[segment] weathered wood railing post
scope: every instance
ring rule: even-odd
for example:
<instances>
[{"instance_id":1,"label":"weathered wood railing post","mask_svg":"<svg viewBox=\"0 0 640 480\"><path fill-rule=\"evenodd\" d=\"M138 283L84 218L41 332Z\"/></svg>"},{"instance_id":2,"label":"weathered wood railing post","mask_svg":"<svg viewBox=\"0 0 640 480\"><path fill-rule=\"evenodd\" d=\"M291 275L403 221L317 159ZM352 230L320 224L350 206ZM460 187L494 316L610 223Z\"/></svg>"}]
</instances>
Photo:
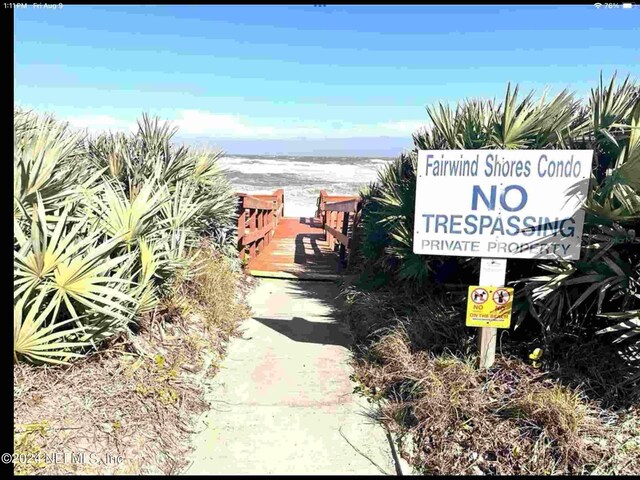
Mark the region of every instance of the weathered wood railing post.
<instances>
[{"instance_id":1,"label":"weathered wood railing post","mask_svg":"<svg viewBox=\"0 0 640 480\"><path fill-rule=\"evenodd\" d=\"M245 249L243 243L243 238L245 234L246 216L246 211L243 204L246 194L242 193L237 194L239 200L237 230L237 243L238 253L240 261L244 261L245 253Z\"/></svg>"},{"instance_id":2,"label":"weathered wood railing post","mask_svg":"<svg viewBox=\"0 0 640 480\"><path fill-rule=\"evenodd\" d=\"M325 190L320 190L320 193L318 201L318 207L317 216L321 218L322 222L322 226L324 230L324 228L327 222L325 206L324 205L327 194ZM325 229L325 241L329 240L328 239L328 234Z\"/></svg>"},{"instance_id":3,"label":"weathered wood railing post","mask_svg":"<svg viewBox=\"0 0 640 480\"><path fill-rule=\"evenodd\" d=\"M256 231L260 231L262 227L262 218L263 214L262 210L256 210ZM260 238L255 241L256 247L256 255L258 255L262 250L262 245L263 239Z\"/></svg>"},{"instance_id":4,"label":"weathered wood railing post","mask_svg":"<svg viewBox=\"0 0 640 480\"><path fill-rule=\"evenodd\" d=\"M265 216L266 212L264 210L260 210L259 216L259 220L258 231L261 231L265 225ZM265 237L262 237L258 242L259 252L263 252L265 245Z\"/></svg>"},{"instance_id":5,"label":"weathered wood railing post","mask_svg":"<svg viewBox=\"0 0 640 480\"><path fill-rule=\"evenodd\" d=\"M271 213L274 226L271 236L275 235L275 229L278 225L281 217L283 215L284 205L284 190L280 189L273 192L275 209Z\"/></svg>"},{"instance_id":6,"label":"weathered wood railing post","mask_svg":"<svg viewBox=\"0 0 640 480\"><path fill-rule=\"evenodd\" d=\"M273 225L274 221L274 210L271 210L267 212L267 224ZM273 229L272 231L271 229L265 237L265 245L268 246L272 237L273 233ZM273 201L275 207L275 200L274 202Z\"/></svg>"},{"instance_id":7,"label":"weathered wood railing post","mask_svg":"<svg viewBox=\"0 0 640 480\"><path fill-rule=\"evenodd\" d=\"M329 231L327 233L328 237L328 241L329 247L333 252L334 246L334 244L335 240L333 234ZM335 212L329 210L328 215L328 226L332 228L334 227L334 216Z\"/></svg>"},{"instance_id":8,"label":"weathered wood railing post","mask_svg":"<svg viewBox=\"0 0 640 480\"><path fill-rule=\"evenodd\" d=\"M349 250L351 251L357 248L357 240L356 231L360 217L360 213L361 204L359 200L356 206L355 211L352 217L352 233L349 239ZM350 254L348 258L346 267L349 268L352 263L352 255Z\"/></svg>"},{"instance_id":9,"label":"weathered wood railing post","mask_svg":"<svg viewBox=\"0 0 640 480\"><path fill-rule=\"evenodd\" d=\"M252 232L256 230L257 228L257 210L253 209L250 212L249 223L249 227ZM250 247L250 258L254 258L256 255L256 242L253 242Z\"/></svg>"},{"instance_id":10,"label":"weathered wood railing post","mask_svg":"<svg viewBox=\"0 0 640 480\"><path fill-rule=\"evenodd\" d=\"M325 233L325 240L330 250L334 251L336 242L339 243L339 257L343 266L348 266L347 253L352 250L352 238L355 228L361 203L358 196L328 196L325 191L321 189L318 201L318 210L316 215L322 219L322 226ZM349 235L349 229L351 225L351 238ZM349 254L349 261L351 257Z\"/></svg>"},{"instance_id":11,"label":"weathered wood railing post","mask_svg":"<svg viewBox=\"0 0 640 480\"><path fill-rule=\"evenodd\" d=\"M238 211L238 249L240 258L246 263L264 251L271 241L284 209L284 192L281 188L270 195L259 194L254 196L243 193L238 193L239 202Z\"/></svg>"},{"instance_id":12,"label":"weathered wood railing post","mask_svg":"<svg viewBox=\"0 0 640 480\"><path fill-rule=\"evenodd\" d=\"M349 212L341 212L342 220L342 227L341 231L346 238L348 236L348 232L349 216L350 216ZM344 263L346 254L346 247L342 242L340 246L339 255L340 261Z\"/></svg>"}]
</instances>

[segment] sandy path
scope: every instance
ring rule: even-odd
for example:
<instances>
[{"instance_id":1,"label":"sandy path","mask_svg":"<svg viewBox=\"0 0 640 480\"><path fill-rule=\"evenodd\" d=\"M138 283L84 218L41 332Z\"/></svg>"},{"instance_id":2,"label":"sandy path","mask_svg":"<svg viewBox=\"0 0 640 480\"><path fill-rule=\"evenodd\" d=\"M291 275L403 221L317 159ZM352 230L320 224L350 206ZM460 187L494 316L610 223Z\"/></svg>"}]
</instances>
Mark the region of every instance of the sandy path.
<instances>
[{"instance_id":1,"label":"sandy path","mask_svg":"<svg viewBox=\"0 0 640 480\"><path fill-rule=\"evenodd\" d=\"M354 385L349 378L349 335L346 327L337 323L335 297L338 291L335 284L327 282L309 282L262 279L248 299L255 315L243 324L244 338L232 339L220 371L207 388L211 409L203 418L208 427L194 437L195 448L186 474L396 474L389 444L382 428L363 415L367 402L352 394Z\"/></svg>"}]
</instances>

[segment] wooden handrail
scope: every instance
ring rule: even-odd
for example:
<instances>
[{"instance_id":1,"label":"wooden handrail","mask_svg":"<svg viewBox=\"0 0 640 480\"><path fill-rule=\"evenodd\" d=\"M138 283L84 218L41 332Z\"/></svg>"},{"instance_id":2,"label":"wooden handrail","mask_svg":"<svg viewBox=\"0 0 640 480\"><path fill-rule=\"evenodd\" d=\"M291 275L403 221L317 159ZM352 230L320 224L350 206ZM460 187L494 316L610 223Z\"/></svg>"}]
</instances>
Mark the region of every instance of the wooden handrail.
<instances>
[{"instance_id":1,"label":"wooden handrail","mask_svg":"<svg viewBox=\"0 0 640 480\"><path fill-rule=\"evenodd\" d=\"M329 211L348 212L356 212L358 209L359 199L354 199L352 200L346 200L337 202L333 202L325 203L321 204L321 209Z\"/></svg>"},{"instance_id":2,"label":"wooden handrail","mask_svg":"<svg viewBox=\"0 0 640 480\"><path fill-rule=\"evenodd\" d=\"M344 234L334 228L327 225L324 226L325 231L332 235L335 239L336 240L347 248L349 247L349 238Z\"/></svg>"},{"instance_id":3,"label":"wooden handrail","mask_svg":"<svg viewBox=\"0 0 640 480\"><path fill-rule=\"evenodd\" d=\"M247 245L257 241L265 237L273 228L273 224L270 223L259 230L256 230L248 234L243 237L243 244Z\"/></svg>"},{"instance_id":4,"label":"wooden handrail","mask_svg":"<svg viewBox=\"0 0 640 480\"><path fill-rule=\"evenodd\" d=\"M333 249L337 241L339 244L339 251L340 259L344 264L346 256L352 245L351 239L357 219L361 204L360 200L358 196L329 196L325 190L321 190L319 195L318 202L317 216L321 218L326 238L330 248ZM351 236L348 234L351 229Z\"/></svg>"},{"instance_id":5,"label":"wooden handrail","mask_svg":"<svg viewBox=\"0 0 640 480\"><path fill-rule=\"evenodd\" d=\"M246 209L274 210L276 207L274 203L266 200L262 200L254 196L247 196L249 195L243 197L243 207Z\"/></svg>"},{"instance_id":6,"label":"wooden handrail","mask_svg":"<svg viewBox=\"0 0 640 480\"><path fill-rule=\"evenodd\" d=\"M256 194L236 193L239 198L238 207L238 247L240 258L246 262L256 257L269 244L284 213L284 190L280 189L270 194ZM337 195L328 195L325 190L321 190L318 198L316 216L321 219L327 242L332 251L338 245L340 258L344 264L347 253L351 248L353 232L358 220L361 204L359 196Z\"/></svg>"},{"instance_id":7,"label":"wooden handrail","mask_svg":"<svg viewBox=\"0 0 640 480\"><path fill-rule=\"evenodd\" d=\"M269 195L249 195L242 193L235 194L239 197L238 226L238 246L240 259L247 261L259 254L269 243L282 216L284 205L284 191L280 189Z\"/></svg>"},{"instance_id":8,"label":"wooden handrail","mask_svg":"<svg viewBox=\"0 0 640 480\"><path fill-rule=\"evenodd\" d=\"M322 216L322 210L325 199L328 196L325 190L320 190L319 196L317 201L317 205L316 216L318 218Z\"/></svg>"}]
</instances>

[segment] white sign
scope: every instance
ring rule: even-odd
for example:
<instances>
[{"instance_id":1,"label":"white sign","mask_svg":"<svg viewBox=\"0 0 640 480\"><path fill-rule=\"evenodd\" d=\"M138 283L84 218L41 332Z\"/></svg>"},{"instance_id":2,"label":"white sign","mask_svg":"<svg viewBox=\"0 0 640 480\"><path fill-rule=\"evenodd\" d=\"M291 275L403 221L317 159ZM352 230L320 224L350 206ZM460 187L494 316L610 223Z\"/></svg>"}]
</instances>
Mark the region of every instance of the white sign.
<instances>
[{"instance_id":1,"label":"white sign","mask_svg":"<svg viewBox=\"0 0 640 480\"><path fill-rule=\"evenodd\" d=\"M420 150L418 159L413 252L419 254L444 255L494 258L579 259L584 213L581 207L587 195L593 155L592 150Z\"/></svg>"},{"instance_id":2,"label":"white sign","mask_svg":"<svg viewBox=\"0 0 640 480\"><path fill-rule=\"evenodd\" d=\"M481 258L480 279L479 284L493 286L504 286L506 275L507 259L485 258Z\"/></svg>"}]
</instances>

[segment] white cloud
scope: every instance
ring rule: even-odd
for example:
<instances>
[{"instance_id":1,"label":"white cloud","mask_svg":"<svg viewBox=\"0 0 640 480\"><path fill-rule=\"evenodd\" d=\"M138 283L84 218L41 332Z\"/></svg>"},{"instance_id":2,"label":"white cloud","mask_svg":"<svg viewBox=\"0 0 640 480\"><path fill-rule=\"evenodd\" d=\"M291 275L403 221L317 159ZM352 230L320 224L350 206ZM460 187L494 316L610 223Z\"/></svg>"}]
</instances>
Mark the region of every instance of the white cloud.
<instances>
[{"instance_id":1,"label":"white cloud","mask_svg":"<svg viewBox=\"0 0 640 480\"><path fill-rule=\"evenodd\" d=\"M210 112L198 110L181 110L173 122L178 127L181 134L192 135L203 135L222 138L276 138L281 139L299 137L319 138L326 137L383 136L409 136L419 128L425 125L424 121L408 120L370 124L351 124L339 122L331 122L331 125L324 128L306 125L292 127L279 125L259 125L244 117L226 114L215 114Z\"/></svg>"},{"instance_id":2,"label":"white cloud","mask_svg":"<svg viewBox=\"0 0 640 480\"><path fill-rule=\"evenodd\" d=\"M252 124L249 120L239 116L224 114L214 114L209 112L196 110L181 110L173 123L178 127L181 134L194 135L203 135L219 137L244 138L284 138L322 135L323 131L319 128L303 126L298 127L270 126Z\"/></svg>"},{"instance_id":3,"label":"white cloud","mask_svg":"<svg viewBox=\"0 0 640 480\"><path fill-rule=\"evenodd\" d=\"M409 137L418 129L425 125L425 121L409 120L403 120L401 121L387 122L368 124L344 124L338 129L332 132L327 132L327 136L348 137L362 136L366 137L385 136L400 137L404 136Z\"/></svg>"},{"instance_id":4,"label":"white cloud","mask_svg":"<svg viewBox=\"0 0 640 480\"><path fill-rule=\"evenodd\" d=\"M388 122L380 124L378 127L380 130L385 131L396 134L406 134L410 135L420 128L424 127L427 123L424 121L410 121L404 121Z\"/></svg>"},{"instance_id":5,"label":"white cloud","mask_svg":"<svg viewBox=\"0 0 640 480\"><path fill-rule=\"evenodd\" d=\"M96 133L109 130L114 131L137 131L137 123L120 119L116 117L108 115L99 115L89 115L67 116L62 118L62 120L69 122L70 126L81 129L87 129L91 132Z\"/></svg>"},{"instance_id":6,"label":"white cloud","mask_svg":"<svg viewBox=\"0 0 640 480\"><path fill-rule=\"evenodd\" d=\"M192 109L177 110L174 118L162 118L178 128L178 135L194 135L216 138L259 139L287 139L304 137L309 138L341 138L386 136L410 138L411 134L425 125L425 121L405 120L366 124L362 123L328 122L319 127L306 124L290 126L273 122L269 125L259 124L247 117ZM109 115L95 114L62 117L74 127L88 130L94 133L105 131L137 131L137 123Z\"/></svg>"}]
</instances>

